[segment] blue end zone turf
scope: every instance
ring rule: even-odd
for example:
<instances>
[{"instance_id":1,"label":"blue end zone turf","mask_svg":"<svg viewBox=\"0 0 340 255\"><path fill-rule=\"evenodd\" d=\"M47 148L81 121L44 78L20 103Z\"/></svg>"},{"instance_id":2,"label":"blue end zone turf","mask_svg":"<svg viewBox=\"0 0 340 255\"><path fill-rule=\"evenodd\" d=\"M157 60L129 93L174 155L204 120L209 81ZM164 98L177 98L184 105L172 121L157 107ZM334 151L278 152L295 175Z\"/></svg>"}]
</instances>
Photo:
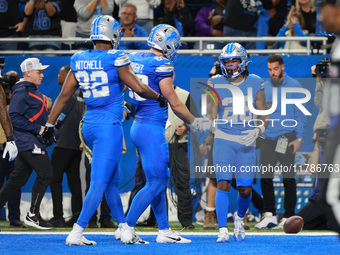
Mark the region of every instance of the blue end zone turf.
<instances>
[{"instance_id":1,"label":"blue end zone turf","mask_svg":"<svg viewBox=\"0 0 340 255\"><path fill-rule=\"evenodd\" d=\"M66 235L58 234L54 235L24 234L0 234L0 254L40 254L44 255L51 254L131 254L135 255L140 254L146 255L147 254L177 254L194 255L203 254L268 254L272 255L277 254L336 254L340 249L339 237L335 236L313 236L291 235L263 235L257 236L249 234L243 242L236 242L231 235L229 243L216 243L217 235L184 235L192 240L192 244L156 244L156 235L141 235L142 239L149 241L150 245L126 245L115 239L113 235L85 235L89 240L93 240L97 242L97 246L67 246L65 243Z\"/></svg>"}]
</instances>

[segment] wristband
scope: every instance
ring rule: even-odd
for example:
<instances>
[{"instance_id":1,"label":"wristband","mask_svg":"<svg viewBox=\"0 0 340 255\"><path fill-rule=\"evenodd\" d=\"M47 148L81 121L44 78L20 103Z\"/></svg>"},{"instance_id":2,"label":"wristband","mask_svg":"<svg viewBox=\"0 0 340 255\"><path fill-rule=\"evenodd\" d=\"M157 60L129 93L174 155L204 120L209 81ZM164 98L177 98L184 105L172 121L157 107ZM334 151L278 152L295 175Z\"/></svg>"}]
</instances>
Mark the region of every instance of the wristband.
<instances>
[{"instance_id":1,"label":"wristband","mask_svg":"<svg viewBox=\"0 0 340 255\"><path fill-rule=\"evenodd\" d=\"M55 126L49 123L46 123L45 126L48 127L53 127Z\"/></svg>"},{"instance_id":2,"label":"wristband","mask_svg":"<svg viewBox=\"0 0 340 255\"><path fill-rule=\"evenodd\" d=\"M259 128L261 131L261 136L265 130L265 128L262 124L262 126L256 127Z\"/></svg>"},{"instance_id":3,"label":"wristband","mask_svg":"<svg viewBox=\"0 0 340 255\"><path fill-rule=\"evenodd\" d=\"M14 137L12 136L8 136L6 137L7 141L7 142L14 141Z\"/></svg>"}]
</instances>

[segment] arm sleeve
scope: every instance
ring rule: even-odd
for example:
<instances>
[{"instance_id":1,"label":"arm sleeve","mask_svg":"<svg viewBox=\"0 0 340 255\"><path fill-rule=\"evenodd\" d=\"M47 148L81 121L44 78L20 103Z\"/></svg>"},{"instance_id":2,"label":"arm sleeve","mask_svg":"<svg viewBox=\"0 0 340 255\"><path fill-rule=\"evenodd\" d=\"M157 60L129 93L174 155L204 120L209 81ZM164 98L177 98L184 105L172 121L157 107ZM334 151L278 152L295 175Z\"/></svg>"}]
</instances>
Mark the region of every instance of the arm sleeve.
<instances>
[{"instance_id":1,"label":"arm sleeve","mask_svg":"<svg viewBox=\"0 0 340 255\"><path fill-rule=\"evenodd\" d=\"M306 33L305 34L298 23L294 23L293 25L295 30L296 35L299 36L309 36L309 33L308 32ZM307 45L306 42L301 42L300 41L301 45L305 46Z\"/></svg>"},{"instance_id":2,"label":"arm sleeve","mask_svg":"<svg viewBox=\"0 0 340 255\"><path fill-rule=\"evenodd\" d=\"M80 0L76 0L74 4L74 8L78 16L84 19L89 19L93 14L94 13L89 13L86 9L87 4L85 4Z\"/></svg>"},{"instance_id":3,"label":"arm sleeve","mask_svg":"<svg viewBox=\"0 0 340 255\"><path fill-rule=\"evenodd\" d=\"M108 5L103 8L102 9L102 14L105 15L112 15L113 11L114 5L112 0L107 0Z\"/></svg>"},{"instance_id":4,"label":"arm sleeve","mask_svg":"<svg viewBox=\"0 0 340 255\"><path fill-rule=\"evenodd\" d=\"M285 26L281 26L283 27L281 28L276 36L277 37L284 37L286 36L285 33L288 29L288 27L284 25ZM284 41L281 41L277 42L277 44L278 46L283 48L285 44L285 42Z\"/></svg>"},{"instance_id":5,"label":"arm sleeve","mask_svg":"<svg viewBox=\"0 0 340 255\"><path fill-rule=\"evenodd\" d=\"M29 107L27 96L25 96L25 91L21 91L13 94L10 105L9 112L12 123L12 124L16 129L25 131L37 134L39 134L41 128L42 127L34 122L30 122L25 116L25 112L26 113Z\"/></svg>"},{"instance_id":6,"label":"arm sleeve","mask_svg":"<svg viewBox=\"0 0 340 255\"><path fill-rule=\"evenodd\" d=\"M315 92L314 101L315 106L320 109L322 108L323 91L323 87L319 84L317 83Z\"/></svg>"},{"instance_id":7,"label":"arm sleeve","mask_svg":"<svg viewBox=\"0 0 340 255\"><path fill-rule=\"evenodd\" d=\"M294 118L297 122L297 126L295 128L297 139L302 138L300 139L304 139L304 134L306 119L306 117L301 110L296 107L294 107ZM297 94L296 98L301 98L302 96L301 94Z\"/></svg>"}]
</instances>

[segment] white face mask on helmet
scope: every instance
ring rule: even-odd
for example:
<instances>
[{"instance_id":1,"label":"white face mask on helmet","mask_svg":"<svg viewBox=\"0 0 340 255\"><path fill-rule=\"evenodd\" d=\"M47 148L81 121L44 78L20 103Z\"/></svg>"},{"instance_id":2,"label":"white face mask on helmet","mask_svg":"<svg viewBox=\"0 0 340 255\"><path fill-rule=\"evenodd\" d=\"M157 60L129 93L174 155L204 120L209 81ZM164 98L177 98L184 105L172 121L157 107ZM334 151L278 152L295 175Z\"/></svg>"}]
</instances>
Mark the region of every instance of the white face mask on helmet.
<instances>
[{"instance_id":1,"label":"white face mask on helmet","mask_svg":"<svg viewBox=\"0 0 340 255\"><path fill-rule=\"evenodd\" d=\"M90 39L93 41L107 41L112 43L113 49L115 49L119 46L120 40L120 27L118 22L112 17L108 15L101 15L96 18L92 23L91 28L91 34Z\"/></svg>"},{"instance_id":2,"label":"white face mask on helmet","mask_svg":"<svg viewBox=\"0 0 340 255\"><path fill-rule=\"evenodd\" d=\"M148 46L159 50L163 52L164 56L168 59L172 61L174 61L177 54L177 52L181 45L180 41L180 37L179 33L176 28L170 25L165 24L162 24L155 26L152 30L149 36L149 38L147 42Z\"/></svg>"},{"instance_id":3,"label":"white face mask on helmet","mask_svg":"<svg viewBox=\"0 0 340 255\"><path fill-rule=\"evenodd\" d=\"M224 48L223 48L219 57L221 68L222 73L225 77L230 78L234 78L245 71L248 63L247 58L247 53L244 47L238 43L232 43L227 44ZM226 66L225 64L225 60L229 60L230 59L238 59L240 60L240 64L233 66ZM231 73L226 70L231 68L234 67ZM237 67L237 71L235 73L235 67Z\"/></svg>"}]
</instances>

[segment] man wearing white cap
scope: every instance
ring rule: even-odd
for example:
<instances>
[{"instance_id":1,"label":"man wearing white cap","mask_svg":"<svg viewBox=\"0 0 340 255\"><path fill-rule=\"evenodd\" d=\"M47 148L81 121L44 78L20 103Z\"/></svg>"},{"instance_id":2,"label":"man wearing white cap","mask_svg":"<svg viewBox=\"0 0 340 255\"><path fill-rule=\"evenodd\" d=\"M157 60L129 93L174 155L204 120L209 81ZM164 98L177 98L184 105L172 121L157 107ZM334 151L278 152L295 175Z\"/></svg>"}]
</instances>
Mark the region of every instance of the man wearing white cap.
<instances>
[{"instance_id":1,"label":"man wearing white cap","mask_svg":"<svg viewBox=\"0 0 340 255\"><path fill-rule=\"evenodd\" d=\"M37 89L41 83L44 76L42 71L50 66L48 65L42 65L38 58L28 58L22 62L20 66L23 73L24 78L13 86L13 92L9 109L9 114L12 121L14 138L19 152L15 164L15 168L8 180L0 191L0 208L26 183L34 169L37 175L35 182L32 189L31 207L24 221L28 225L40 229L49 229L53 227L41 218L39 211L41 202L46 190L52 179L53 175L53 169L48 155L41 139L41 135L44 129L44 125L48 118L48 110L45 96Z\"/></svg>"}]
</instances>

